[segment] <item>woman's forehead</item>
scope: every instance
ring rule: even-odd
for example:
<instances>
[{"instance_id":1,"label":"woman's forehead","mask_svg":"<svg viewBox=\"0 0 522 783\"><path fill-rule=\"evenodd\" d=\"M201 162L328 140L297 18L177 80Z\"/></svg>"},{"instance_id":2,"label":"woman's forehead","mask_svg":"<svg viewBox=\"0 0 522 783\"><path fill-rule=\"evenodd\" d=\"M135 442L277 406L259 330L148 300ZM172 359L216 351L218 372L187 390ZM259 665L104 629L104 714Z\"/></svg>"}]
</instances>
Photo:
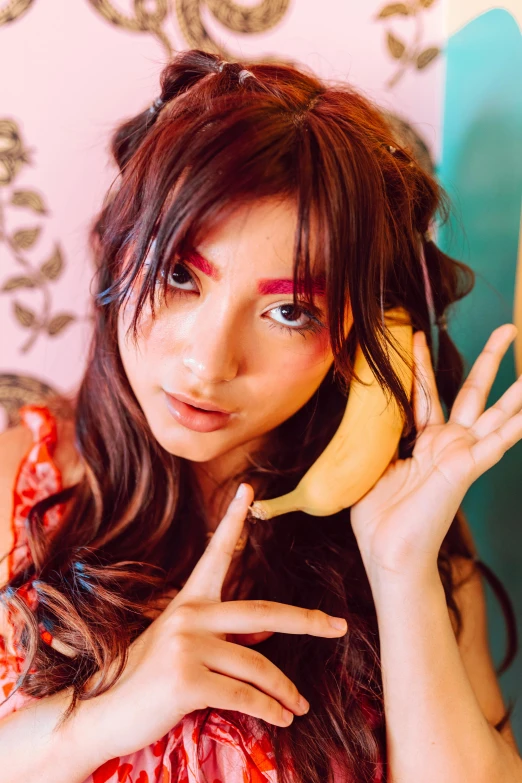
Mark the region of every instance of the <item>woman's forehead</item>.
<instances>
[{"instance_id":1,"label":"woman's forehead","mask_svg":"<svg viewBox=\"0 0 522 783\"><path fill-rule=\"evenodd\" d=\"M240 262L244 258L251 261L253 249L258 264L280 266L281 276L293 275L294 257L298 225L297 195L275 194L258 197L251 196L242 202L232 198L184 230L184 235L176 249L181 253L196 251L208 270L213 259L225 265L230 252L236 252ZM311 206L308 218L308 235L302 230L300 258L304 258L308 244L310 270L318 294L325 283L326 267L324 256L318 249L324 244L324 237L319 237L317 229L318 223L315 206ZM154 252L158 232L169 234L167 222L173 218L175 214L169 214L188 175L184 174L169 191L160 210L152 235L153 239L149 252ZM125 260L130 258L138 240L137 235L125 254ZM301 264L300 278L304 275L304 268ZM271 273L268 277L279 277Z\"/></svg>"},{"instance_id":2,"label":"woman's forehead","mask_svg":"<svg viewBox=\"0 0 522 783\"><path fill-rule=\"evenodd\" d=\"M288 271L293 269L298 227L298 208L295 201L287 197L275 196L256 200L245 204L232 205L225 216L213 220L211 225L205 224L189 239L188 245L192 249L196 249L206 258L205 250L219 262L225 262L224 254L231 252L239 257L248 259L250 253L259 262L265 261ZM317 221L311 212L309 220L308 236L303 229L301 239L301 256L304 257L307 244L312 274L325 274L324 256L319 252L320 242L316 229Z\"/></svg>"}]
</instances>

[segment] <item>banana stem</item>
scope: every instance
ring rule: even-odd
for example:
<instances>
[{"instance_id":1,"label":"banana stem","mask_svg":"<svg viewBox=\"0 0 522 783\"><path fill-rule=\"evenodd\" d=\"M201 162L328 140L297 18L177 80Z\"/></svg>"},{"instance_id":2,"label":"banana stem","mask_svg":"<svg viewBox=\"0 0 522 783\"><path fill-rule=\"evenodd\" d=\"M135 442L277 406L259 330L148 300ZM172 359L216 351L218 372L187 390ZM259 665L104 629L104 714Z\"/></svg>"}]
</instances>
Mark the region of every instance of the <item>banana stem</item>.
<instances>
[{"instance_id":1,"label":"banana stem","mask_svg":"<svg viewBox=\"0 0 522 783\"><path fill-rule=\"evenodd\" d=\"M299 500L299 494L294 490L282 496L269 500L257 501L253 502L249 508L251 515L258 519L267 520L285 513L289 513L295 511L300 510L301 506Z\"/></svg>"}]
</instances>

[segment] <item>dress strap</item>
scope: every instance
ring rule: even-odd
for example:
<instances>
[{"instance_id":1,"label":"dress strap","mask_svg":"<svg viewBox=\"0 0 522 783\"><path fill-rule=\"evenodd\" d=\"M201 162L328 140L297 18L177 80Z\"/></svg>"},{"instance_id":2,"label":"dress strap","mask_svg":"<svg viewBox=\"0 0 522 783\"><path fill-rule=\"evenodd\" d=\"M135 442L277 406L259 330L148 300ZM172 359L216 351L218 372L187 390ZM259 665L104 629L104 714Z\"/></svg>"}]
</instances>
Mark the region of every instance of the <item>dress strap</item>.
<instances>
[{"instance_id":1,"label":"dress strap","mask_svg":"<svg viewBox=\"0 0 522 783\"><path fill-rule=\"evenodd\" d=\"M61 473L53 460L57 439L57 428L55 418L46 406L26 405L19 409L21 420L31 432L33 437L33 444L21 463L15 480L13 500L12 527L14 546L8 557L8 573L10 579L17 569L30 563L30 552L27 543L26 520L30 509L39 501L63 489ZM45 512L43 519L44 528L50 531L60 522L64 507L62 503Z\"/></svg>"},{"instance_id":2,"label":"dress strap","mask_svg":"<svg viewBox=\"0 0 522 783\"><path fill-rule=\"evenodd\" d=\"M53 456L57 441L57 427L55 418L46 406L26 405L19 409L20 420L32 432L33 442L28 452L21 461L17 474L13 491L13 509L11 521L13 536L13 546L8 556L8 569L9 579L18 571L31 564L31 555L27 540L26 520L30 510L38 502L61 490L63 486L61 473L54 461ZM45 512L43 516L44 529L50 533L60 523L65 509L65 503L60 503ZM17 594L33 612L37 608L38 598L30 580L18 588ZM45 643L52 645L53 641L52 634L39 622L40 636ZM14 651L16 644L13 637L9 642ZM8 623L12 625L12 614L8 611Z\"/></svg>"}]
</instances>

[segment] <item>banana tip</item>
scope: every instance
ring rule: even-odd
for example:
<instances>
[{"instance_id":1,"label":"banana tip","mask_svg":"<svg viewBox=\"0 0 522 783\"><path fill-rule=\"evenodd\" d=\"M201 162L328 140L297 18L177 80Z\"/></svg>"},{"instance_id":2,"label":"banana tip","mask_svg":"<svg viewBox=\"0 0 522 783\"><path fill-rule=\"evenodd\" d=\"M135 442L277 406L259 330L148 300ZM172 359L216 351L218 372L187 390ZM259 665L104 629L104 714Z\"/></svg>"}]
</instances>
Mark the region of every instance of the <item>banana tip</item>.
<instances>
[{"instance_id":1,"label":"banana tip","mask_svg":"<svg viewBox=\"0 0 522 783\"><path fill-rule=\"evenodd\" d=\"M258 519L265 520L269 518L269 516L264 506L262 501L254 501L249 508L249 510L252 516Z\"/></svg>"}]
</instances>

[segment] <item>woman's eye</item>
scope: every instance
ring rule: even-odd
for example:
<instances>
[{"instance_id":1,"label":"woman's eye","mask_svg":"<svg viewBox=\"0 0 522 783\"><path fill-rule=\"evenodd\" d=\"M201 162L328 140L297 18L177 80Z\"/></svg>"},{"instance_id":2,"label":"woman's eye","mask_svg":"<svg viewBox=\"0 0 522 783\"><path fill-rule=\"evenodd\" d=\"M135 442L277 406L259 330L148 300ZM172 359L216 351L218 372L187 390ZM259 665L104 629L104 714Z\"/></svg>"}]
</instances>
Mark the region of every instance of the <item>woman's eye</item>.
<instances>
[{"instance_id":1,"label":"woman's eye","mask_svg":"<svg viewBox=\"0 0 522 783\"><path fill-rule=\"evenodd\" d=\"M191 282L194 283L194 280L188 269L182 264L177 262L168 273L167 280L169 285L172 285L171 280L175 281L175 287L180 286L184 286ZM182 289L179 290L187 290L191 291L195 289Z\"/></svg>"},{"instance_id":2,"label":"woman's eye","mask_svg":"<svg viewBox=\"0 0 522 783\"><path fill-rule=\"evenodd\" d=\"M273 328L280 328L291 334L297 332L304 336L308 333L319 332L324 329L324 325L316 314L303 306L294 307L293 303L287 303L273 308L268 312L275 313L279 310L283 317L282 321L276 319L269 325ZM197 291L197 286L193 277L188 268L181 262L176 262L167 273L167 284L170 291L175 294L192 293Z\"/></svg>"},{"instance_id":3,"label":"woman's eye","mask_svg":"<svg viewBox=\"0 0 522 783\"><path fill-rule=\"evenodd\" d=\"M301 306L295 307L291 302L272 309L270 312L275 312L280 311L284 318L283 322L277 321L278 325L282 328L290 332L298 332L302 334L309 332L316 332L321 330L324 326L320 320L312 313ZM293 322L293 327L289 324Z\"/></svg>"}]
</instances>

